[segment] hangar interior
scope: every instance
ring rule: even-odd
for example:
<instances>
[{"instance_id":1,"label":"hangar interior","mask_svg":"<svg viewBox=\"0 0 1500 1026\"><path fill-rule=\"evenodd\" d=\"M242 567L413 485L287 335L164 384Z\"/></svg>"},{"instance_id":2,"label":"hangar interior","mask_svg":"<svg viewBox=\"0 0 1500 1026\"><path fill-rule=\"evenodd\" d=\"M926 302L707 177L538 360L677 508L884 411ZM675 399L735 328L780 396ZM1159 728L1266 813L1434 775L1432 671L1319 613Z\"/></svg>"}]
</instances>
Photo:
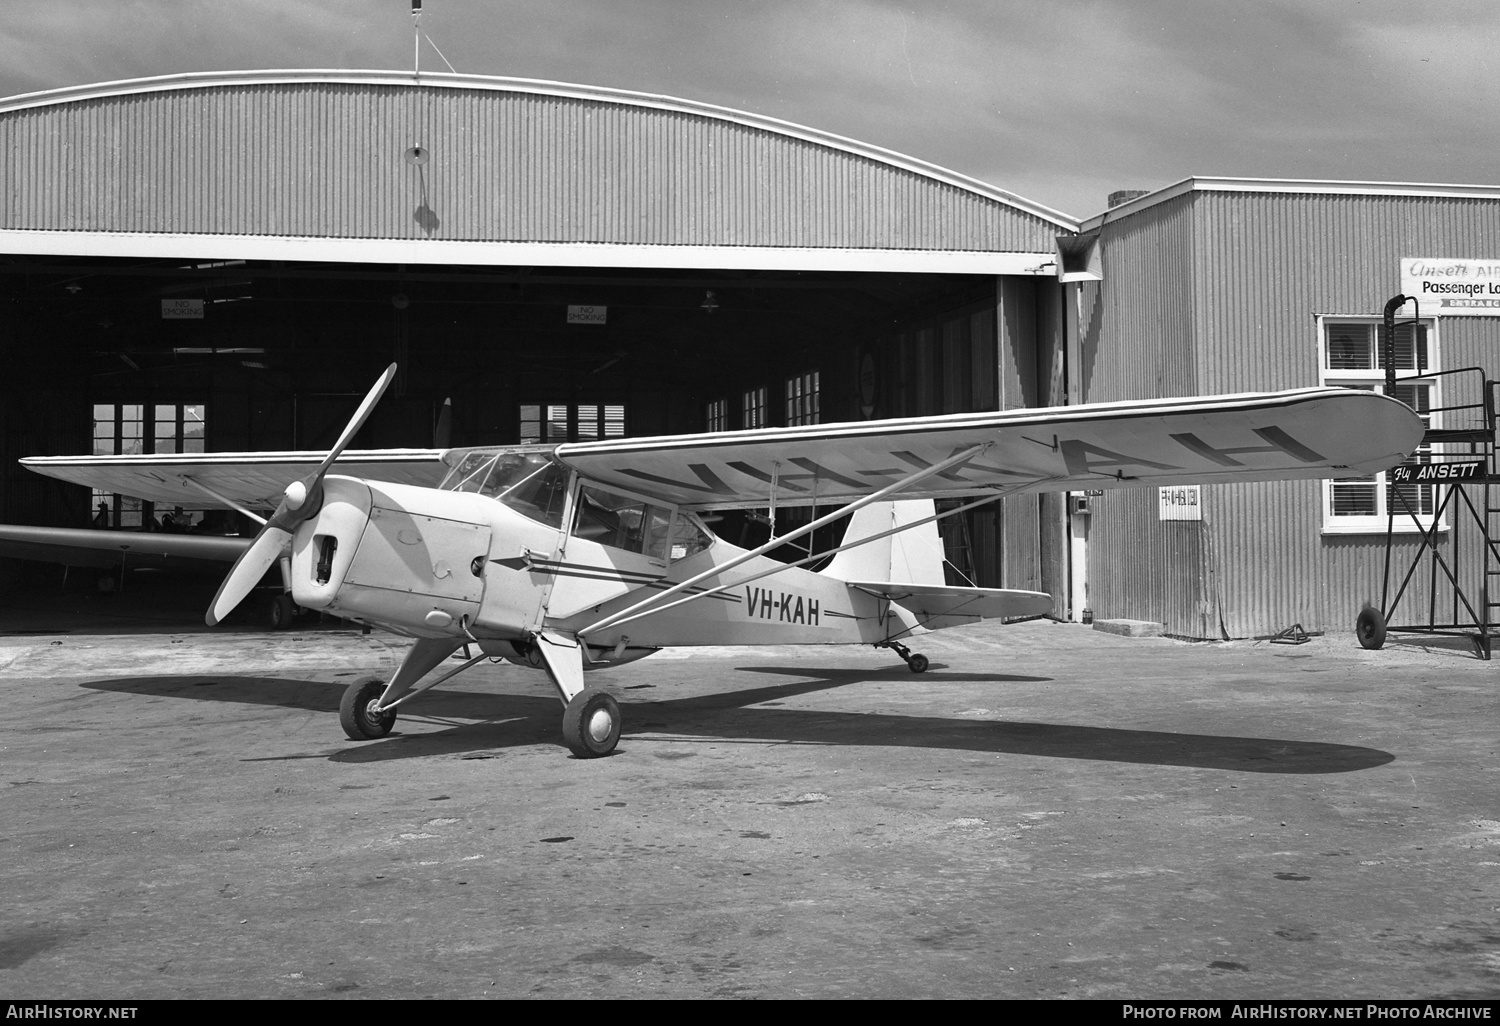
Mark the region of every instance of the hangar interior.
<instances>
[{"instance_id":1,"label":"hangar interior","mask_svg":"<svg viewBox=\"0 0 1500 1026\"><path fill-rule=\"evenodd\" d=\"M42 478L16 465L22 455L100 452L314 450L330 444L378 371L394 360L401 372L355 448L421 447L638 436L1043 405L1066 402L1064 300L1053 257L1055 238L1077 229L1065 216L929 165L805 128L684 101L550 83L373 73L284 72L185 76L57 91L0 102L8 182L0 212L0 313L8 370L0 391L0 521L84 527L105 500L111 528L137 530L165 511ZM1051 590L1067 609L1066 524L1060 497L1021 497L944 522L950 562L975 584ZM720 527L734 541L763 541L755 520L731 517Z\"/></svg>"}]
</instances>

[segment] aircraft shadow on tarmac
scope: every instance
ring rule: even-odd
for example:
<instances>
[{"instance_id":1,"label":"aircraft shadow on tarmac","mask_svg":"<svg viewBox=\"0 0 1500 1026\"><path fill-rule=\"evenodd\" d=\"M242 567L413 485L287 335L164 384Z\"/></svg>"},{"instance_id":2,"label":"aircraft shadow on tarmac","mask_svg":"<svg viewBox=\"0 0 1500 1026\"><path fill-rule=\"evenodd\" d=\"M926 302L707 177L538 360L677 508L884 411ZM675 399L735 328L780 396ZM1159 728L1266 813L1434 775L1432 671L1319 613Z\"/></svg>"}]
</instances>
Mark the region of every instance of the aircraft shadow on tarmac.
<instances>
[{"instance_id":1,"label":"aircraft shadow on tarmac","mask_svg":"<svg viewBox=\"0 0 1500 1026\"><path fill-rule=\"evenodd\" d=\"M805 667L745 667L740 670L804 677L800 682L680 698L652 699L629 687L618 695L624 707L625 730L619 755L625 755L633 736L666 734L719 743L904 747L1283 774L1343 773L1372 768L1394 761L1394 755L1377 749L1326 742L1200 734L1021 721L781 708L773 703L872 679L911 679L903 666L899 676L868 668L823 670ZM335 715L346 683L264 678L153 677L87 681L80 686L101 691L287 707L330 714L327 742L348 747L245 761L272 761L317 758L356 763L463 754L470 759L496 756L504 749L542 743L558 743L559 707L557 699L539 686L535 694L433 690L423 694L405 715L409 722L445 725L445 730L404 734L400 718L392 735L378 741L359 743L343 740ZM927 674L934 681L1040 682L1049 679L995 674Z\"/></svg>"}]
</instances>

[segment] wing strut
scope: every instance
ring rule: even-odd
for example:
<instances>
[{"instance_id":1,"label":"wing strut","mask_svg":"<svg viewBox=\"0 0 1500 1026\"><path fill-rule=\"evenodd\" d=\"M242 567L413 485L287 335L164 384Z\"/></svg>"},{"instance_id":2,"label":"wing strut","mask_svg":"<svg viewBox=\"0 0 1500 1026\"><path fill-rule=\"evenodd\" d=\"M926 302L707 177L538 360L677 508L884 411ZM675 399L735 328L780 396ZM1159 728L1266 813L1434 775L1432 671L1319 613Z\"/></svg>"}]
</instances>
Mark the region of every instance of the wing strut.
<instances>
[{"instance_id":1,"label":"wing strut","mask_svg":"<svg viewBox=\"0 0 1500 1026\"><path fill-rule=\"evenodd\" d=\"M262 525L267 524L267 519L253 512L243 505L227 497L187 475L183 475L183 481L190 486L219 501L245 516Z\"/></svg>"},{"instance_id":2,"label":"wing strut","mask_svg":"<svg viewBox=\"0 0 1500 1026\"><path fill-rule=\"evenodd\" d=\"M657 612L663 605L663 601L688 589L702 581L763 555L772 550L897 492L979 456L993 444L988 442L972 446L944 460L926 467L892 484L882 488L846 506L779 537L774 537L762 545L722 564L716 565L665 590L606 617L575 633L579 640L595 632L646 612Z\"/></svg>"}]
</instances>

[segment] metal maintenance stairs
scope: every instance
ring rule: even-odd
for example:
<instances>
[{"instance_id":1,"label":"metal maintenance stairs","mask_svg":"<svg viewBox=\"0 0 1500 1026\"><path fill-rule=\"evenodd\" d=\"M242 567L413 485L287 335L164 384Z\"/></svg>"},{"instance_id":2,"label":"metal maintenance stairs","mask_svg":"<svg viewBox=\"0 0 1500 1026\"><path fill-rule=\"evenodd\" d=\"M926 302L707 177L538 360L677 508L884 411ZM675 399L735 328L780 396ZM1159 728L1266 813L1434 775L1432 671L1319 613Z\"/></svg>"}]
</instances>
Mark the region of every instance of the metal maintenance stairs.
<instances>
[{"instance_id":1,"label":"metal maintenance stairs","mask_svg":"<svg viewBox=\"0 0 1500 1026\"><path fill-rule=\"evenodd\" d=\"M1459 424L1429 429L1424 435L1424 447L1432 447L1426 458L1403 465L1412 468L1479 462L1483 473L1442 483L1388 486L1388 523L1381 607L1360 612L1356 632L1364 648L1380 648L1387 632L1462 636L1470 639L1480 659L1490 660L1493 640L1499 634L1500 579L1500 468L1497 464L1497 411L1500 407L1500 381L1487 379L1481 366L1450 371L1418 373L1401 380L1441 381L1466 401L1432 408L1428 412ZM1416 534L1421 542L1392 596L1392 564L1398 545L1405 545ZM1423 515L1412 505L1408 492L1413 487L1439 490L1430 515ZM1398 626L1390 624L1398 607L1410 592L1419 619ZM1424 596L1416 573L1425 563L1427 567ZM1406 514L1398 531L1397 505Z\"/></svg>"}]
</instances>

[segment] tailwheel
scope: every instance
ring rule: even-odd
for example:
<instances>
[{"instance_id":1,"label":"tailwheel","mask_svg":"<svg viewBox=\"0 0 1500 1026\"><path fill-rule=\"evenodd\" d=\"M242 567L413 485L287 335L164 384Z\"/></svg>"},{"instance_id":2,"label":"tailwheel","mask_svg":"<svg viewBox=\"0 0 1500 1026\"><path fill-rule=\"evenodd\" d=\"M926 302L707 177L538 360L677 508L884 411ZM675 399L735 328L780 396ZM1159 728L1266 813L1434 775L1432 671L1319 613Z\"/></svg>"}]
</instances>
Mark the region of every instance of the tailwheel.
<instances>
[{"instance_id":1,"label":"tailwheel","mask_svg":"<svg viewBox=\"0 0 1500 1026\"><path fill-rule=\"evenodd\" d=\"M1366 607L1359 615L1356 622L1356 635L1362 647L1371 650L1378 650L1384 645L1387 632L1387 624L1381 613L1372 607Z\"/></svg>"},{"instance_id":2,"label":"tailwheel","mask_svg":"<svg viewBox=\"0 0 1500 1026\"><path fill-rule=\"evenodd\" d=\"M886 641L875 644L877 648L889 648L897 653L908 666L912 673L923 673L928 669L930 664L928 658L919 653L912 653L909 648L899 642L893 641Z\"/></svg>"},{"instance_id":3,"label":"tailwheel","mask_svg":"<svg viewBox=\"0 0 1500 1026\"><path fill-rule=\"evenodd\" d=\"M340 704L340 722L348 737L353 740L371 740L383 737L389 734L397 717L396 709L376 713L374 708L385 688L385 682L375 677L359 678L346 689Z\"/></svg>"},{"instance_id":4,"label":"tailwheel","mask_svg":"<svg viewBox=\"0 0 1500 1026\"><path fill-rule=\"evenodd\" d=\"M577 758L592 758L608 755L615 749L621 732L621 716L619 706L613 697L605 692L585 689L568 702L563 717L563 740Z\"/></svg>"}]
</instances>

